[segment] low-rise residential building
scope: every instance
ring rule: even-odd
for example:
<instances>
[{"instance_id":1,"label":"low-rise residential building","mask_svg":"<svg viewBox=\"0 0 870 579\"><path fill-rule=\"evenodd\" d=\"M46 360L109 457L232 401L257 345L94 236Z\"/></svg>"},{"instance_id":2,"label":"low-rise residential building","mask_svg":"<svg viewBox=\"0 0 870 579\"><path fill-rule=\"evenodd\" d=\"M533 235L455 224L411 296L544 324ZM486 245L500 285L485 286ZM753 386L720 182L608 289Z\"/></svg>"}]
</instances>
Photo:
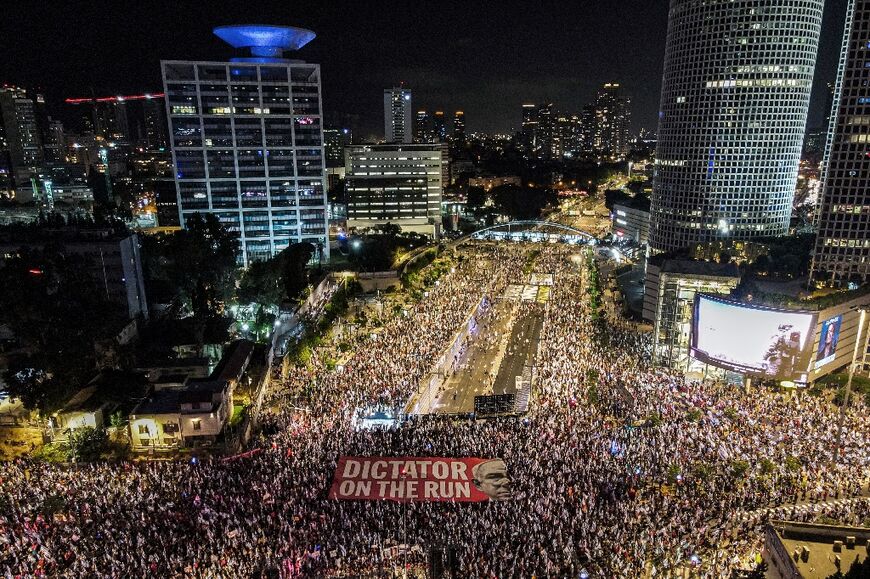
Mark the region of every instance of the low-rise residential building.
<instances>
[{"instance_id":1,"label":"low-rise residential building","mask_svg":"<svg viewBox=\"0 0 870 579\"><path fill-rule=\"evenodd\" d=\"M244 378L254 352L254 343L246 340L239 340L228 347L216 368L207 379L192 379L183 372L173 373L162 370L185 370L184 365L161 368L152 382L152 392L150 396L134 408L129 417L131 447L135 450L168 449L209 445L216 442L233 414L233 394Z\"/></svg>"},{"instance_id":2,"label":"low-rise residential building","mask_svg":"<svg viewBox=\"0 0 870 579\"><path fill-rule=\"evenodd\" d=\"M491 189L505 185L510 185L521 186L522 182L520 176L511 175L506 176L486 176L470 177L468 181L469 187L480 187L489 192Z\"/></svg>"},{"instance_id":3,"label":"low-rise residential building","mask_svg":"<svg viewBox=\"0 0 870 579\"><path fill-rule=\"evenodd\" d=\"M181 390L172 389L156 391L147 399L135 407L130 416L130 439L133 450L164 449L209 445L215 442L232 415L233 403L233 388L228 381L187 382Z\"/></svg>"},{"instance_id":4,"label":"low-rise residential building","mask_svg":"<svg viewBox=\"0 0 870 579\"><path fill-rule=\"evenodd\" d=\"M104 427L106 419L111 409L110 404L98 395L98 385L93 383L75 393L61 410L49 417L49 425L54 435L55 440L67 438L70 432L79 429L88 427L98 429Z\"/></svg>"}]
</instances>

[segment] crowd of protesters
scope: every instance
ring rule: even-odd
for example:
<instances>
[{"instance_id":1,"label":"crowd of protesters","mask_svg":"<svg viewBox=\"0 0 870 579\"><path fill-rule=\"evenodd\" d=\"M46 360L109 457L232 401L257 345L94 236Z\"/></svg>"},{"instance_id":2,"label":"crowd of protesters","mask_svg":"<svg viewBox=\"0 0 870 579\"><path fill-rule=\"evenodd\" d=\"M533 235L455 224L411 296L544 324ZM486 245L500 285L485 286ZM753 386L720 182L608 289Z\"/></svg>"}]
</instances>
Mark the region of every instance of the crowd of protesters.
<instances>
[{"instance_id":1,"label":"crowd of protesters","mask_svg":"<svg viewBox=\"0 0 870 579\"><path fill-rule=\"evenodd\" d=\"M318 348L270 394L254 449L245 456L178 461L85 464L72 468L21 460L0 466L0 575L11 577L253 577L389 576L402 564L416 572L424 566L430 547L456 549L457 577L598 577L669 577L691 568L701 577L727 577L732 569L751 567L762 546L762 529L770 519L829 520L865 525L870 516L867 486L870 473L870 417L860 400L848 411L839 447L837 411L826 399L687 379L682 374L650 365L647 338L589 308L584 261L576 248L548 246L533 254L527 246L482 244L463 252L455 267L416 304L373 333L356 335L353 356L339 369L327 364L326 347ZM554 274L554 285L545 311L532 405L526 416L481 420L470 417L415 416L387 428L357 429L358 417L376 407L399 413L427 371L482 299L499 300L509 284L522 283L531 263L534 271ZM508 466L513 500L476 503L329 500L327 494L339 456L502 457Z\"/></svg>"}]
</instances>

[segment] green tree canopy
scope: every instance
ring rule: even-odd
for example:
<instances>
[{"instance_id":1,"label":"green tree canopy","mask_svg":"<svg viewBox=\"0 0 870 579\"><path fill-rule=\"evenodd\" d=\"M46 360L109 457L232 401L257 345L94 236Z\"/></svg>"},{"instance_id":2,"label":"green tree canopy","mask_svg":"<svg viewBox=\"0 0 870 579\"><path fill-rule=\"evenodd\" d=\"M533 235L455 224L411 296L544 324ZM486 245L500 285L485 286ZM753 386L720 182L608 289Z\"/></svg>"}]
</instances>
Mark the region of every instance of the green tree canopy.
<instances>
[{"instance_id":1,"label":"green tree canopy","mask_svg":"<svg viewBox=\"0 0 870 579\"><path fill-rule=\"evenodd\" d=\"M208 320L221 315L224 305L234 294L239 252L238 236L225 228L213 214L195 214L186 218L185 229L166 235L154 237L148 241L145 248L148 275L152 282L163 282L180 303L181 309L192 315L197 322L200 343Z\"/></svg>"},{"instance_id":2,"label":"green tree canopy","mask_svg":"<svg viewBox=\"0 0 870 579\"><path fill-rule=\"evenodd\" d=\"M0 273L0 322L8 326L29 353L12 361L5 377L11 394L21 398L27 407L48 411L57 407L67 395L84 385L92 376L95 366L94 343L116 334L126 317L124 308L108 300L105 290L90 271L91 263L80 255L64 255L58 247L47 246L43 249L25 248L14 258L7 260Z\"/></svg>"}]
</instances>

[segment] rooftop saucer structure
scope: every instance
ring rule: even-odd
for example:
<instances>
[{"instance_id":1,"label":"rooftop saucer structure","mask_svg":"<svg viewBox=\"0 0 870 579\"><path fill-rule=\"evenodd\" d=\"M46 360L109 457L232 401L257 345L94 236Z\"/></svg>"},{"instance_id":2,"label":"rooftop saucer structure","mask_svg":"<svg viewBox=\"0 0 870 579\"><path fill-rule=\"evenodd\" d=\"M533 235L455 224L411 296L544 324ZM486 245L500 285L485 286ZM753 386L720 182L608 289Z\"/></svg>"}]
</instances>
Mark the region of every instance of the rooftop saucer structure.
<instances>
[{"instance_id":1,"label":"rooftop saucer structure","mask_svg":"<svg viewBox=\"0 0 870 579\"><path fill-rule=\"evenodd\" d=\"M317 36L313 31L299 27L254 24L250 25L238 25L215 27L213 33L227 43L235 48L250 49L252 57L237 57L230 59L234 62L284 62L283 56L285 52L298 50L307 44Z\"/></svg>"}]
</instances>

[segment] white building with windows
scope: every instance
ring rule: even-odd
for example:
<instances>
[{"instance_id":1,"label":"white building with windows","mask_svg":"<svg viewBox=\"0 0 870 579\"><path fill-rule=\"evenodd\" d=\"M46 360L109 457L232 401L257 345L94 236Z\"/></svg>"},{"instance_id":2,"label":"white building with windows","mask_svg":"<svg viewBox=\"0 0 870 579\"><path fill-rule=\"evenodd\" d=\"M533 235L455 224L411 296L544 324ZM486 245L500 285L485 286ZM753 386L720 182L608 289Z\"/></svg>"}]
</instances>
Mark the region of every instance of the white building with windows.
<instances>
[{"instance_id":1,"label":"white building with windows","mask_svg":"<svg viewBox=\"0 0 870 579\"><path fill-rule=\"evenodd\" d=\"M787 233L806 122L822 18L824 0L671 0L665 56L651 218L650 245L653 251L674 250L697 243L729 239L748 240Z\"/></svg>"},{"instance_id":2,"label":"white building with windows","mask_svg":"<svg viewBox=\"0 0 870 579\"><path fill-rule=\"evenodd\" d=\"M314 38L314 32L298 28L254 25L215 28L215 34L236 48L251 48L252 58L235 58L228 62L201 61L161 61L181 226L194 213L212 213L241 239L243 263L269 258L295 242L311 242L326 259L329 250L323 140L320 65L282 58L284 51L296 50Z\"/></svg>"},{"instance_id":3,"label":"white building with windows","mask_svg":"<svg viewBox=\"0 0 870 579\"><path fill-rule=\"evenodd\" d=\"M440 233L442 189L442 160L446 148L438 143L426 144L361 145L346 147L345 152L345 163L347 210L347 227L352 228L366 228L381 224L390 223L401 226L403 230L421 233L437 237Z\"/></svg>"}]
</instances>

